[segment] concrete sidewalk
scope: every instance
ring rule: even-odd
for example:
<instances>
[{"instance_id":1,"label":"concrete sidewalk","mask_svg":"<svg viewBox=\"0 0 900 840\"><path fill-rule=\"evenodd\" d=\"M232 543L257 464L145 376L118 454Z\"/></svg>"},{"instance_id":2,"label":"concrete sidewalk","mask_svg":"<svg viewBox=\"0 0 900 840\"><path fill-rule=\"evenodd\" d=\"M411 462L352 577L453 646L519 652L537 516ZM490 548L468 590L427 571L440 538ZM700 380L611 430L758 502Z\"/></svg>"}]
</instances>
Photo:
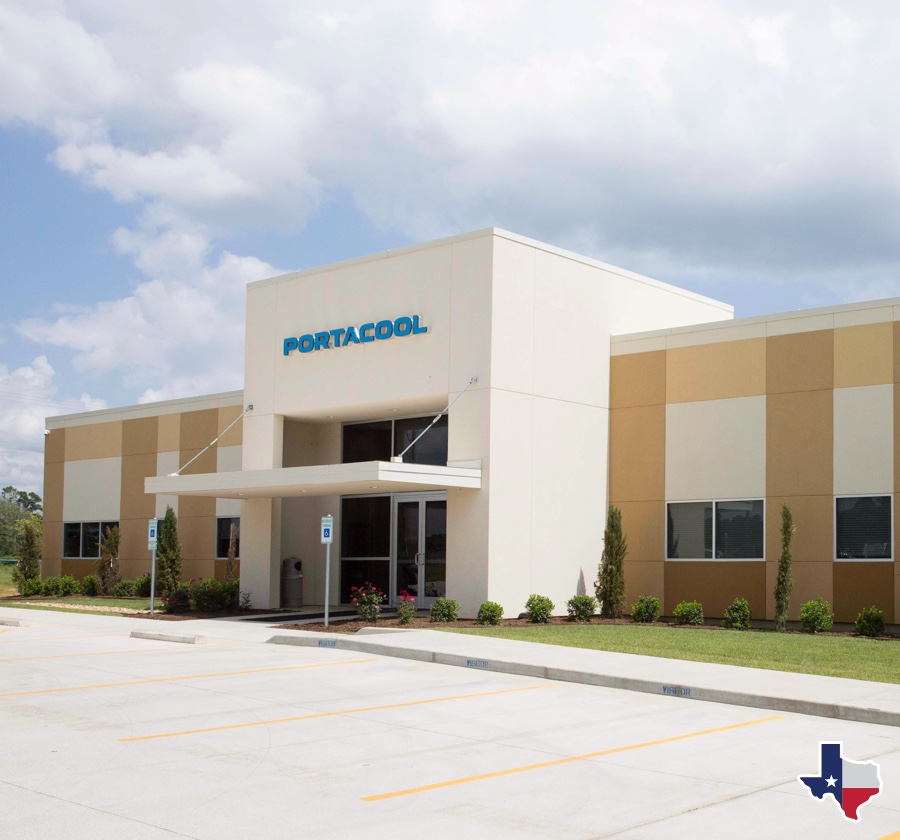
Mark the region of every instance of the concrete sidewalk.
<instances>
[{"instance_id":1,"label":"concrete sidewalk","mask_svg":"<svg viewBox=\"0 0 900 840\"><path fill-rule=\"evenodd\" d=\"M598 651L428 630L395 630L374 627L354 635L291 630L232 619L155 622L139 619L24 610L0 607L0 619L13 620L112 633L159 632L188 641L197 636L209 643L228 641L249 644L273 643L342 649L386 656L669 696L675 701L698 700L900 727L900 685Z\"/></svg>"}]
</instances>

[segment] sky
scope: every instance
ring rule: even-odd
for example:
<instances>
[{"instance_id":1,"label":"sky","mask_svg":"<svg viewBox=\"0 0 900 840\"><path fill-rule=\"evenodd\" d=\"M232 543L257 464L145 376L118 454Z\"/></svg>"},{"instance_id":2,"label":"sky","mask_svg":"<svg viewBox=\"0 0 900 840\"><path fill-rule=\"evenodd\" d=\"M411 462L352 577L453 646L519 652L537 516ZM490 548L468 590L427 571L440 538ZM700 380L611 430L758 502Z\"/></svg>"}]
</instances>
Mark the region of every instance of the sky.
<instances>
[{"instance_id":1,"label":"sky","mask_svg":"<svg viewBox=\"0 0 900 840\"><path fill-rule=\"evenodd\" d=\"M299 0L159 0L143 4L94 0L0 0L0 431L0 484L42 492L43 428L47 416L242 388L245 285L252 280L494 225L732 303L737 317L900 295L900 49L900 10L894 2L559 0L381 0L374 2Z\"/></svg>"}]
</instances>

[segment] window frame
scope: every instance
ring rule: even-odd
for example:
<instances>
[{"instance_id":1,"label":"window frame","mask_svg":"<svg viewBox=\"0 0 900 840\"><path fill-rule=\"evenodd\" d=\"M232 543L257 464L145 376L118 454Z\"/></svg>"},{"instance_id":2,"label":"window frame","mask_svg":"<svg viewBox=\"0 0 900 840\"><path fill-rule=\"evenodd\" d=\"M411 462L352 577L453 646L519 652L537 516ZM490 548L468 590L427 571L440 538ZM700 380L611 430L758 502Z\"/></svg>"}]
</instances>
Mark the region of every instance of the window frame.
<instances>
[{"instance_id":1,"label":"window frame","mask_svg":"<svg viewBox=\"0 0 900 840\"><path fill-rule=\"evenodd\" d=\"M767 507L765 497L750 497L743 496L724 498L707 498L668 500L664 502L663 516L664 520L664 562L706 562L741 563L748 562L753 563L766 562L766 541ZM716 557L716 517L718 504L730 502L761 502L763 507L762 518L762 557ZM668 529L669 525L668 512L669 505L679 504L712 504L712 557L678 557L672 558L668 557L669 534Z\"/></svg>"},{"instance_id":2,"label":"window frame","mask_svg":"<svg viewBox=\"0 0 900 840\"><path fill-rule=\"evenodd\" d=\"M63 521L62 549L61 554L62 559L82 559L95 560L100 558L102 554L101 547L103 545L105 532L106 528L120 527L120 520L84 520L80 521ZM96 554L84 554L84 525L97 525L99 534ZM71 555L66 553L66 526L77 525L79 529L79 555Z\"/></svg>"},{"instance_id":3,"label":"window frame","mask_svg":"<svg viewBox=\"0 0 900 840\"><path fill-rule=\"evenodd\" d=\"M894 493L866 493L864 494L836 494L833 498L832 508L833 526L833 536L832 545L833 562L848 563L894 563L894 528L895 524L894 511ZM890 518L889 528L890 538L890 557L855 558L847 557L838 557L837 507L839 499L861 499L863 498L888 498Z\"/></svg>"},{"instance_id":4,"label":"window frame","mask_svg":"<svg viewBox=\"0 0 900 840\"><path fill-rule=\"evenodd\" d=\"M396 422L407 420L423 420L429 428L438 412L432 413L403 415L350 421L341 423L341 463L357 463L344 461L345 455L344 436L346 427L363 425L373 423L389 422L391 426L390 430L391 446L391 457L397 456L400 452L395 452L396 432ZM448 434L448 449L449 447L449 413L441 410L441 415L446 419ZM444 466L447 462L437 465Z\"/></svg>"}]
</instances>

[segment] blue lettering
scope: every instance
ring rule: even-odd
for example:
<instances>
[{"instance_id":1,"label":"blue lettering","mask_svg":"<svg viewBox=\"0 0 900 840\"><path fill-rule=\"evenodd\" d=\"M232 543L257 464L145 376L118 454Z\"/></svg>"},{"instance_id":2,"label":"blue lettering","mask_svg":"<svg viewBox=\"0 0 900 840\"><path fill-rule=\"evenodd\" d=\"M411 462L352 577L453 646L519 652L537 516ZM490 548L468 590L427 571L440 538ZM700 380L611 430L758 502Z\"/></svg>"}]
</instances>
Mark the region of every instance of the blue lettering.
<instances>
[{"instance_id":1,"label":"blue lettering","mask_svg":"<svg viewBox=\"0 0 900 840\"><path fill-rule=\"evenodd\" d=\"M340 336L346 331L342 328L339 329L331 330L330 335L334 337L334 342L333 347L337 348L341 347Z\"/></svg>"},{"instance_id":2,"label":"blue lettering","mask_svg":"<svg viewBox=\"0 0 900 840\"><path fill-rule=\"evenodd\" d=\"M358 328L354 327L347 328L342 346L346 346L350 343L360 344L360 340L358 332Z\"/></svg>"},{"instance_id":3,"label":"blue lettering","mask_svg":"<svg viewBox=\"0 0 900 840\"><path fill-rule=\"evenodd\" d=\"M318 642L318 647L336 647L336 640L321 640L321 638Z\"/></svg>"},{"instance_id":4,"label":"blue lettering","mask_svg":"<svg viewBox=\"0 0 900 840\"><path fill-rule=\"evenodd\" d=\"M375 328L375 332L377 340L385 340L389 338L393 335L393 326L392 321L384 320L377 323Z\"/></svg>"},{"instance_id":5,"label":"blue lettering","mask_svg":"<svg viewBox=\"0 0 900 840\"><path fill-rule=\"evenodd\" d=\"M307 353L313 350L315 346L315 340L313 336L309 334L305 334L299 338L299 349L301 353Z\"/></svg>"},{"instance_id":6,"label":"blue lettering","mask_svg":"<svg viewBox=\"0 0 900 840\"><path fill-rule=\"evenodd\" d=\"M368 330L372 330L375 326L374 323L368 323L363 325L359 328L361 333L361 342L363 343L374 342L374 336L367 336L366 334Z\"/></svg>"},{"instance_id":7,"label":"blue lettering","mask_svg":"<svg viewBox=\"0 0 900 840\"><path fill-rule=\"evenodd\" d=\"M419 316L417 315L412 317L412 334L419 334L428 332L428 326L419 326Z\"/></svg>"},{"instance_id":8,"label":"blue lettering","mask_svg":"<svg viewBox=\"0 0 900 840\"><path fill-rule=\"evenodd\" d=\"M399 336L405 336L410 334L412 330L412 320L408 317L404 316L397 319L394 323L393 327L394 335Z\"/></svg>"},{"instance_id":9,"label":"blue lettering","mask_svg":"<svg viewBox=\"0 0 900 840\"><path fill-rule=\"evenodd\" d=\"M315 350L325 349L329 349L330 335L328 332L319 332L315 334Z\"/></svg>"},{"instance_id":10,"label":"blue lettering","mask_svg":"<svg viewBox=\"0 0 900 840\"><path fill-rule=\"evenodd\" d=\"M288 338L284 339L284 355L288 356L291 351L297 349L299 345L297 338L293 337Z\"/></svg>"}]
</instances>

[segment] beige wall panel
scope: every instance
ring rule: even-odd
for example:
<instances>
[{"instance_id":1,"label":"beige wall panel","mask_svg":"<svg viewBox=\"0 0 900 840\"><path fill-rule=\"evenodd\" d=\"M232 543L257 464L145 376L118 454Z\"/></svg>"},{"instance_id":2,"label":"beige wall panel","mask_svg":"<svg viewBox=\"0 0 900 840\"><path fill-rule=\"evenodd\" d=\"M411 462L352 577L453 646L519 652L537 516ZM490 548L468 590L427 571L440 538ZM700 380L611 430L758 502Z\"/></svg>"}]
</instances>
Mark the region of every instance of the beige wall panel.
<instances>
[{"instance_id":1,"label":"beige wall panel","mask_svg":"<svg viewBox=\"0 0 900 840\"><path fill-rule=\"evenodd\" d=\"M138 519L124 519L120 521L120 573L122 578L132 580L136 577L151 573L152 559L152 554L147 545L147 518Z\"/></svg>"},{"instance_id":2,"label":"beige wall panel","mask_svg":"<svg viewBox=\"0 0 900 840\"><path fill-rule=\"evenodd\" d=\"M230 406L218 409L218 420L217 422L219 439L218 443L219 447L240 446L242 442L242 421L238 422L225 433L225 429L239 417L240 417L244 409L244 406Z\"/></svg>"},{"instance_id":3,"label":"beige wall panel","mask_svg":"<svg viewBox=\"0 0 900 840\"><path fill-rule=\"evenodd\" d=\"M214 517L216 504L215 499L201 497L183 496L179 498L178 517ZM207 450L192 463L181 471L181 475L216 472L217 462L217 455L215 447ZM182 464L186 465L199 453L194 450L181 450L180 459Z\"/></svg>"},{"instance_id":4,"label":"beige wall panel","mask_svg":"<svg viewBox=\"0 0 900 840\"><path fill-rule=\"evenodd\" d=\"M849 388L835 388L834 393L834 494L839 495L857 495L893 492L894 479L894 385L887 384Z\"/></svg>"},{"instance_id":5,"label":"beige wall panel","mask_svg":"<svg viewBox=\"0 0 900 840\"><path fill-rule=\"evenodd\" d=\"M157 455L157 469L156 476L162 476L169 475L177 470L179 466L180 451L171 451L159 452ZM178 503L179 497L174 495L165 495L161 494L156 497L155 515L159 519L164 518L167 506L171 506L177 517L178 511Z\"/></svg>"},{"instance_id":6,"label":"beige wall panel","mask_svg":"<svg viewBox=\"0 0 900 840\"><path fill-rule=\"evenodd\" d=\"M181 434L180 430L181 422L181 414L168 414L158 417L158 432L157 451L162 452L179 451Z\"/></svg>"},{"instance_id":7,"label":"beige wall panel","mask_svg":"<svg viewBox=\"0 0 900 840\"><path fill-rule=\"evenodd\" d=\"M42 563L41 574L43 578L61 575L62 540L63 526L61 522L49 522L45 520L43 524L42 543Z\"/></svg>"},{"instance_id":8,"label":"beige wall panel","mask_svg":"<svg viewBox=\"0 0 900 840\"><path fill-rule=\"evenodd\" d=\"M89 460L70 461L65 464L63 517L64 521L81 521L118 520L120 516L120 505L122 474L122 457L112 457Z\"/></svg>"},{"instance_id":9,"label":"beige wall panel","mask_svg":"<svg viewBox=\"0 0 900 840\"><path fill-rule=\"evenodd\" d=\"M661 501L638 501L622 502L611 498L610 504L618 507L622 515L622 526L628 542L628 552L626 556L626 563L661 562L665 557L665 503Z\"/></svg>"},{"instance_id":10,"label":"beige wall panel","mask_svg":"<svg viewBox=\"0 0 900 840\"><path fill-rule=\"evenodd\" d=\"M767 342L766 362L767 370L767 393L771 394L832 389L834 379L834 330L815 331L768 337Z\"/></svg>"},{"instance_id":11,"label":"beige wall panel","mask_svg":"<svg viewBox=\"0 0 900 840\"><path fill-rule=\"evenodd\" d=\"M670 616L678 602L696 600L702 603L705 618L722 618L725 610L736 597L748 599L753 615L761 616L764 612L766 601L766 571L764 562L748 562L708 561L702 562L680 561L665 562L665 590L664 613Z\"/></svg>"},{"instance_id":12,"label":"beige wall panel","mask_svg":"<svg viewBox=\"0 0 900 840\"><path fill-rule=\"evenodd\" d=\"M766 402L767 411L766 496L832 495L833 488L833 392L829 390L768 395Z\"/></svg>"},{"instance_id":13,"label":"beige wall panel","mask_svg":"<svg viewBox=\"0 0 900 840\"><path fill-rule=\"evenodd\" d=\"M768 335L765 322L728 324L728 322L721 322L712 325L706 324L700 324L696 326L678 328L671 330L666 342L666 348L670 349L721 343L732 343L749 339L763 339Z\"/></svg>"},{"instance_id":14,"label":"beige wall panel","mask_svg":"<svg viewBox=\"0 0 900 840\"><path fill-rule=\"evenodd\" d=\"M766 394L766 339L758 338L738 341L668 349L666 357L666 402L671 403L690 402L762 395Z\"/></svg>"},{"instance_id":15,"label":"beige wall panel","mask_svg":"<svg viewBox=\"0 0 900 840\"><path fill-rule=\"evenodd\" d=\"M60 566L59 575L70 575L79 580L83 579L87 574L96 574L95 560L83 559L66 558L60 561ZM44 575L47 577L52 575Z\"/></svg>"},{"instance_id":16,"label":"beige wall panel","mask_svg":"<svg viewBox=\"0 0 900 840\"><path fill-rule=\"evenodd\" d=\"M239 517L241 508L241 499L216 499L215 514L218 517Z\"/></svg>"},{"instance_id":17,"label":"beige wall panel","mask_svg":"<svg viewBox=\"0 0 900 840\"><path fill-rule=\"evenodd\" d=\"M227 560L216 560L214 572L215 579L221 582L225 582ZM234 566L234 577L236 581L240 578L240 561L236 559Z\"/></svg>"},{"instance_id":18,"label":"beige wall panel","mask_svg":"<svg viewBox=\"0 0 900 840\"><path fill-rule=\"evenodd\" d=\"M495 238L493 246L493 264L491 318L490 380L492 387L530 394L534 392L534 349L535 333L531 328L523 329L523 325L535 324L535 287L536 253L535 248L501 238Z\"/></svg>"},{"instance_id":19,"label":"beige wall panel","mask_svg":"<svg viewBox=\"0 0 900 840\"><path fill-rule=\"evenodd\" d=\"M152 453L137 455L125 456L122 460L122 478L120 519L133 519L144 518L148 519L156 515L156 495L144 493L144 478L156 475L157 455Z\"/></svg>"},{"instance_id":20,"label":"beige wall panel","mask_svg":"<svg viewBox=\"0 0 900 840\"><path fill-rule=\"evenodd\" d=\"M629 562L627 556L624 564L625 592L624 613L630 614L632 605L642 596L652 596L657 597L662 605L664 601L665 591L664 579L665 575L665 566L664 562L640 563ZM587 594L594 594L593 586L589 586Z\"/></svg>"},{"instance_id":21,"label":"beige wall panel","mask_svg":"<svg viewBox=\"0 0 900 840\"><path fill-rule=\"evenodd\" d=\"M858 326L845 327L834 331L834 388L840 388L885 384L893 382L893 323L878 323Z\"/></svg>"},{"instance_id":22,"label":"beige wall panel","mask_svg":"<svg viewBox=\"0 0 900 840\"><path fill-rule=\"evenodd\" d=\"M216 449L217 457L217 472L241 471L242 449L241 445L224 446L220 444ZM241 503L240 499L216 499L216 516L239 516Z\"/></svg>"},{"instance_id":23,"label":"beige wall panel","mask_svg":"<svg viewBox=\"0 0 900 840\"><path fill-rule=\"evenodd\" d=\"M158 435L158 418L154 417L141 418L124 420L122 424L122 452L123 456L157 453Z\"/></svg>"},{"instance_id":24,"label":"beige wall panel","mask_svg":"<svg viewBox=\"0 0 900 840\"><path fill-rule=\"evenodd\" d=\"M665 485L665 432L666 406L650 406L646 407L614 409L610 413L609 479L609 496L620 501L647 501L664 499Z\"/></svg>"},{"instance_id":25,"label":"beige wall panel","mask_svg":"<svg viewBox=\"0 0 900 840\"><path fill-rule=\"evenodd\" d=\"M267 608L276 607L280 604L281 542L281 499L248 499L243 501L241 517L242 590L250 595L252 607ZM340 551L333 551L332 580L337 580L338 560L333 556ZM335 603L338 593L335 585L331 602Z\"/></svg>"},{"instance_id":26,"label":"beige wall panel","mask_svg":"<svg viewBox=\"0 0 900 840\"><path fill-rule=\"evenodd\" d=\"M281 528L282 532L279 560L290 557L299 558L303 563L303 600L305 605L322 605L325 601L325 572L326 554L325 547L319 542L321 516L330 515L335 519L336 538L331 550L332 562L331 593L333 602L337 603L340 590L340 564L341 504L339 496L324 496L309 498L287 498L282 500ZM242 546L244 538L242 526Z\"/></svg>"},{"instance_id":27,"label":"beige wall panel","mask_svg":"<svg viewBox=\"0 0 900 840\"><path fill-rule=\"evenodd\" d=\"M895 491L900 490L900 388L895 383L893 397L893 463L894 485ZM900 541L894 543L900 546Z\"/></svg>"},{"instance_id":28,"label":"beige wall panel","mask_svg":"<svg viewBox=\"0 0 900 840\"><path fill-rule=\"evenodd\" d=\"M283 453L282 464L284 468L299 466L311 466L319 463L316 459L318 441L317 428L316 424L299 422L285 419L283 434Z\"/></svg>"},{"instance_id":29,"label":"beige wall panel","mask_svg":"<svg viewBox=\"0 0 900 840\"><path fill-rule=\"evenodd\" d=\"M44 468L43 505L43 516L45 524L51 521L62 521L64 502L64 478L65 466L64 462L46 462Z\"/></svg>"},{"instance_id":30,"label":"beige wall panel","mask_svg":"<svg viewBox=\"0 0 900 840\"><path fill-rule=\"evenodd\" d=\"M670 330L662 330L646 337L628 338L613 337L611 341L610 352L612 356L647 352L666 351Z\"/></svg>"},{"instance_id":31,"label":"beige wall panel","mask_svg":"<svg viewBox=\"0 0 900 840\"><path fill-rule=\"evenodd\" d=\"M50 434L44 436L45 450L45 463L59 463L65 461L65 448L66 428L53 429Z\"/></svg>"},{"instance_id":32,"label":"beige wall panel","mask_svg":"<svg viewBox=\"0 0 900 840\"><path fill-rule=\"evenodd\" d=\"M706 401L666 405L665 498L669 501L707 499L763 498L766 486L766 396Z\"/></svg>"},{"instance_id":33,"label":"beige wall panel","mask_svg":"<svg viewBox=\"0 0 900 840\"><path fill-rule=\"evenodd\" d=\"M895 623L894 600L894 563L890 562L873 563L869 562L835 562L833 571L834 587L834 599L832 603L836 622L854 622L860 611L873 605L884 612L885 623Z\"/></svg>"},{"instance_id":34,"label":"beige wall panel","mask_svg":"<svg viewBox=\"0 0 900 840\"><path fill-rule=\"evenodd\" d=\"M895 318L895 306L889 304L871 308L840 310L834 312L834 328L839 328L888 322L892 322Z\"/></svg>"},{"instance_id":35,"label":"beige wall panel","mask_svg":"<svg viewBox=\"0 0 900 840\"><path fill-rule=\"evenodd\" d=\"M766 556L768 561L777 561L781 554L781 516L782 504L786 502L791 511L794 525L796 530L791 544L791 551L794 564L810 562L832 561L834 552L833 531L834 504L832 495L824 496L770 497L766 499Z\"/></svg>"},{"instance_id":36,"label":"beige wall panel","mask_svg":"<svg viewBox=\"0 0 900 840\"><path fill-rule=\"evenodd\" d=\"M112 422L70 427L66 428L65 447L65 461L71 461L101 459L122 456L122 421Z\"/></svg>"},{"instance_id":37,"label":"beige wall panel","mask_svg":"<svg viewBox=\"0 0 900 840\"><path fill-rule=\"evenodd\" d=\"M180 436L180 443L179 447L183 452L189 450L199 451L206 447L217 437L218 429L218 409L208 409L199 411L186 412L181 415Z\"/></svg>"},{"instance_id":38,"label":"beige wall panel","mask_svg":"<svg viewBox=\"0 0 900 840\"><path fill-rule=\"evenodd\" d=\"M647 353L613 356L610 361L610 407L615 408L633 407L664 404L666 400L666 351L656 351Z\"/></svg>"}]
</instances>

